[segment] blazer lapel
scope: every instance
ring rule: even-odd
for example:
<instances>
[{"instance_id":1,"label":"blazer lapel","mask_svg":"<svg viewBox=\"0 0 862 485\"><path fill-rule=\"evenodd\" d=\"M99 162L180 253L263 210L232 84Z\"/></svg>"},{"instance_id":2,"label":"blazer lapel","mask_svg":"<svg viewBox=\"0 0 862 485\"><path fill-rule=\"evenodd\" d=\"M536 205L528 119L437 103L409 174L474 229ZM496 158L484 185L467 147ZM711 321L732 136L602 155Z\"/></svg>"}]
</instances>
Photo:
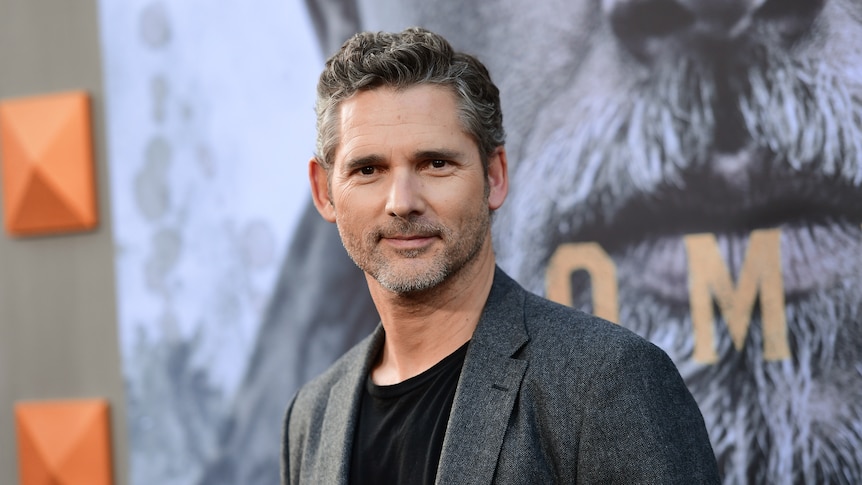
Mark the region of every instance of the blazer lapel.
<instances>
[{"instance_id":1,"label":"blazer lapel","mask_svg":"<svg viewBox=\"0 0 862 485\"><path fill-rule=\"evenodd\" d=\"M444 441L436 482L440 484L456 483L463 484L491 484L512 410L528 363L511 357L528 341L523 319L524 294L520 287L497 268L493 286L478 326L471 341L457 389Z\"/></svg>"},{"instance_id":2,"label":"blazer lapel","mask_svg":"<svg viewBox=\"0 0 862 485\"><path fill-rule=\"evenodd\" d=\"M322 423L320 450L317 469L321 472L314 481L318 483L347 485L348 481L349 466L355 429L362 389L370 367L379 351L383 341L382 327L378 326L365 347L360 352L362 360L347 373L332 387Z\"/></svg>"}]
</instances>

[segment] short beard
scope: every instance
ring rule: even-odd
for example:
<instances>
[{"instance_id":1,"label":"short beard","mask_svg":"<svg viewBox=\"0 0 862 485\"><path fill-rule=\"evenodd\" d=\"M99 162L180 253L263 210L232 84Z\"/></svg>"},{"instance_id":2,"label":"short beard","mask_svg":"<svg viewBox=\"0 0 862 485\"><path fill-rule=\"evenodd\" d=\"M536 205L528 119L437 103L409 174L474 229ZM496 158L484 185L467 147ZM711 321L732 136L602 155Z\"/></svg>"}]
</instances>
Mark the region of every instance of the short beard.
<instances>
[{"instance_id":1,"label":"short beard","mask_svg":"<svg viewBox=\"0 0 862 485\"><path fill-rule=\"evenodd\" d=\"M438 236L446 245L440 255L429 262L428 267L421 271L408 273L399 270L390 259L375 251L363 254L349 248L342 234L348 254L357 266L377 281L381 286L394 293L403 296L420 294L437 287L472 263L480 252L489 233L490 221L490 214L486 212L475 215L467 226L467 232L460 235L446 226L422 220L421 218L395 219L384 228L371 232L366 236L365 247L375 248L383 237L399 234L417 234ZM419 257L426 251L422 250L407 250L399 252L402 258L411 260Z\"/></svg>"},{"instance_id":2,"label":"short beard","mask_svg":"<svg viewBox=\"0 0 862 485\"><path fill-rule=\"evenodd\" d=\"M453 273L460 269L451 267L444 261L435 260L433 265L424 272L413 275L398 274L392 266L391 261L378 256L375 268L369 268L368 273L382 286L395 294L402 295L421 293L437 286L447 279ZM438 225L415 221L399 219L393 226L398 227L397 231L405 233L432 232L441 236L445 240L449 240L452 235L448 228ZM419 257L424 251L414 249L400 251L402 258L414 259Z\"/></svg>"}]
</instances>

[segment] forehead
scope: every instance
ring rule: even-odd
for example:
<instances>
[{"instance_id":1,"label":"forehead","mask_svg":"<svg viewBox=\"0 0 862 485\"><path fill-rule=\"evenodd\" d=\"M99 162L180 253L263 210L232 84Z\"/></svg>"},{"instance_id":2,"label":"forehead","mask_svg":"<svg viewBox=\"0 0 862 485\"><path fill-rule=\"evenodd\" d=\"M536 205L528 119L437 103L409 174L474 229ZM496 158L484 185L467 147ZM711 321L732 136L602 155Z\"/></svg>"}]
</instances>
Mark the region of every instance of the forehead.
<instances>
[{"instance_id":1,"label":"forehead","mask_svg":"<svg viewBox=\"0 0 862 485\"><path fill-rule=\"evenodd\" d=\"M415 150L450 147L463 147L468 143L478 150L472 138L466 133L460 119L457 98L449 88L435 85L418 85L403 89L386 87L360 92L342 102L339 108L339 142L335 155L335 161L346 157L353 158L372 154L385 155L377 152L403 149Z\"/></svg>"}]
</instances>

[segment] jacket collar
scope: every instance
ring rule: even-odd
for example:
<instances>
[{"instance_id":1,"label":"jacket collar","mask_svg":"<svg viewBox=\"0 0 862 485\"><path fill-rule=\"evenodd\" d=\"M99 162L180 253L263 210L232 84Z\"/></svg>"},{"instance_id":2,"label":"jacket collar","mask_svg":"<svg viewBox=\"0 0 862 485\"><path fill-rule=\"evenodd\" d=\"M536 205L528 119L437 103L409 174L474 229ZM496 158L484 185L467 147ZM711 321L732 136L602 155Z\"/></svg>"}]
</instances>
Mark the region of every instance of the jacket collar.
<instances>
[{"instance_id":1,"label":"jacket collar","mask_svg":"<svg viewBox=\"0 0 862 485\"><path fill-rule=\"evenodd\" d=\"M491 484L512 410L528 363L513 357L529 338L524 325L524 290L500 269L496 268L493 286L466 356L450 416L438 470L436 483Z\"/></svg>"},{"instance_id":2,"label":"jacket collar","mask_svg":"<svg viewBox=\"0 0 862 485\"><path fill-rule=\"evenodd\" d=\"M492 287L467 353L449 419L438 470L437 483L491 483L507 426L526 368L526 361L511 358L529 339L524 325L524 307L525 291L497 266ZM385 334L379 324L375 331L354 350L363 356L360 364L351 369L333 386L323 422L320 463L318 469L323 470L319 483L346 484L361 393L367 376L383 344Z\"/></svg>"},{"instance_id":3,"label":"jacket collar","mask_svg":"<svg viewBox=\"0 0 862 485\"><path fill-rule=\"evenodd\" d=\"M359 357L361 365L356 365L349 369L331 388L322 425L319 461L315 468L321 472L315 479L315 483L347 485L349 477L348 472L362 391L366 378L383 344L384 334L382 326L378 324L372 335L364 339L352 352L356 352ZM356 363L357 359L348 359Z\"/></svg>"}]
</instances>

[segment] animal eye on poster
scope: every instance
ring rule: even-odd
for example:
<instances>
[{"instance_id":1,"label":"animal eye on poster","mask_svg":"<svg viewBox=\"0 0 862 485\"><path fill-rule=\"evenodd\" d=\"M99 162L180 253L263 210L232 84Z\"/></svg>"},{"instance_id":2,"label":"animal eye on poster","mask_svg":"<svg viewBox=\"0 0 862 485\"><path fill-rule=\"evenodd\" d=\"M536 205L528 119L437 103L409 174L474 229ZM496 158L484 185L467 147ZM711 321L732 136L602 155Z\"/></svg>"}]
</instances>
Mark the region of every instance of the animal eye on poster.
<instances>
[{"instance_id":1,"label":"animal eye on poster","mask_svg":"<svg viewBox=\"0 0 862 485\"><path fill-rule=\"evenodd\" d=\"M493 218L497 263L529 290L616 322L651 340L671 356L702 411L725 483L854 483L862 481L862 157L862 53L862 6L850 0L787 2L605 0L575 2L366 0L310 0L298 5L189 2L101 0L124 374L128 387L132 483L277 483L281 419L292 394L378 323L362 274L345 255L335 228L318 218L308 198L306 164L314 149L313 87L325 57L357 30L398 30L417 24L444 35L458 49L473 53L487 65L501 92L511 184L509 197Z\"/></svg>"}]
</instances>

